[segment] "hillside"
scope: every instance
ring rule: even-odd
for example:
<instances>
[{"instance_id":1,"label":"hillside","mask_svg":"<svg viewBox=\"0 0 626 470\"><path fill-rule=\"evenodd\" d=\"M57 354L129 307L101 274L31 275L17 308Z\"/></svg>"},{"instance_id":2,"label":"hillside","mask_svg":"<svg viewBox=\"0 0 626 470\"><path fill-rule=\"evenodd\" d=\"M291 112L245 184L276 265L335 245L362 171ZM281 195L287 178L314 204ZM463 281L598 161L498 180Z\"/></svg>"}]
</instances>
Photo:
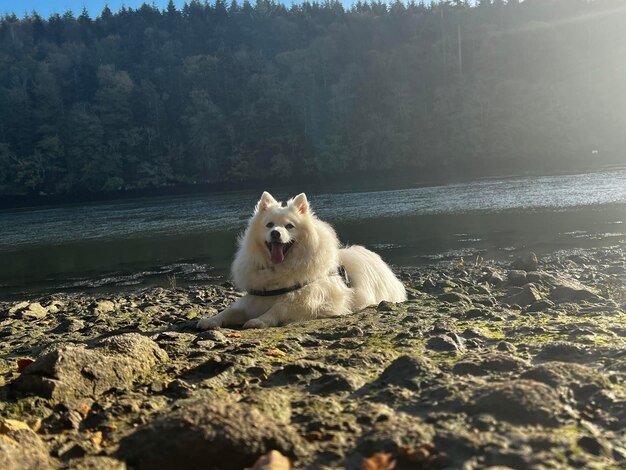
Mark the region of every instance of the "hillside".
<instances>
[{"instance_id":1,"label":"hillside","mask_svg":"<svg viewBox=\"0 0 626 470\"><path fill-rule=\"evenodd\" d=\"M398 175L414 179L455 175L482 175L586 169L624 161L626 98L626 50L625 9L618 0L481 1L474 7L463 1L435 3L357 3L347 11L339 2L305 3L289 7L269 1L204 4L194 0L179 11L172 4L164 11L148 5L113 13L107 8L96 18L68 13L47 18L6 16L0 22L0 198L39 194L66 194L214 183L226 184L263 180L300 182L312 176L323 178L345 175L346 181L374 175Z\"/></svg>"}]
</instances>

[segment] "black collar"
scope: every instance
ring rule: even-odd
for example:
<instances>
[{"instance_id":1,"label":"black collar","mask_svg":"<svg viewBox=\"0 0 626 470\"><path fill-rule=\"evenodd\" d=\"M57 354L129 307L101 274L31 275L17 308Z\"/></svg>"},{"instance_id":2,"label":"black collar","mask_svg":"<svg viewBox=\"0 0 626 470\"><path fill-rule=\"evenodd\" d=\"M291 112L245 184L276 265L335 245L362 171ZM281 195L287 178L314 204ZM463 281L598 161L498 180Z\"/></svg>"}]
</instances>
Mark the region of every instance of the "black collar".
<instances>
[{"instance_id":1,"label":"black collar","mask_svg":"<svg viewBox=\"0 0 626 470\"><path fill-rule=\"evenodd\" d=\"M298 290L310 283L305 283L303 284L296 284L289 287L271 290L249 290L247 293L254 296L275 296L280 295Z\"/></svg>"},{"instance_id":2,"label":"black collar","mask_svg":"<svg viewBox=\"0 0 626 470\"><path fill-rule=\"evenodd\" d=\"M311 283L307 282L301 284L299 283L289 287L271 290L248 290L247 293L254 296L276 296L284 294L298 290L310 284ZM351 282L348 276L344 266L339 266L336 272L329 274L332 275L339 275L345 283L347 287L352 288Z\"/></svg>"}]
</instances>

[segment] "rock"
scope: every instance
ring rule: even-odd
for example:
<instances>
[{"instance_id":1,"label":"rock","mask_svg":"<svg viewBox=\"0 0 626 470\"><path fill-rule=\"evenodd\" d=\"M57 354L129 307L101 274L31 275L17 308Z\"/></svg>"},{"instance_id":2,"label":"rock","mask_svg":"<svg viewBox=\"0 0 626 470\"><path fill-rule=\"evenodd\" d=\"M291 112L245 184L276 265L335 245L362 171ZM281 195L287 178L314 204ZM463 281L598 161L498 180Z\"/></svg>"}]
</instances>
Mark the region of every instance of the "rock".
<instances>
[{"instance_id":1,"label":"rock","mask_svg":"<svg viewBox=\"0 0 626 470\"><path fill-rule=\"evenodd\" d=\"M339 392L351 392L357 390L364 383L361 379L353 374L345 372L335 373L326 374L312 381L309 388L309 392L321 395L327 395Z\"/></svg>"},{"instance_id":2,"label":"rock","mask_svg":"<svg viewBox=\"0 0 626 470\"><path fill-rule=\"evenodd\" d=\"M490 275L487 281L491 284L495 286L499 286L505 282L503 275L500 273L495 272Z\"/></svg>"},{"instance_id":3,"label":"rock","mask_svg":"<svg viewBox=\"0 0 626 470\"><path fill-rule=\"evenodd\" d=\"M496 373L517 372L531 366L528 362L516 356L510 354L493 352L482 356L464 359L455 364L452 370L454 374L465 374L478 376Z\"/></svg>"},{"instance_id":4,"label":"rock","mask_svg":"<svg viewBox=\"0 0 626 470\"><path fill-rule=\"evenodd\" d=\"M45 317L48 313L48 309L44 307L39 303L31 303L28 309L21 311L21 317L24 319L39 319Z\"/></svg>"},{"instance_id":5,"label":"rock","mask_svg":"<svg viewBox=\"0 0 626 470\"><path fill-rule=\"evenodd\" d=\"M16 436L20 437L19 436L22 431L27 431L31 430L30 426L26 423L17 420L9 419L0 419L0 434L16 439Z\"/></svg>"},{"instance_id":6,"label":"rock","mask_svg":"<svg viewBox=\"0 0 626 470\"><path fill-rule=\"evenodd\" d=\"M537 289L533 284L526 284L522 289L522 290L504 299L504 302L511 305L515 305L526 306L534 303L541 300L541 295Z\"/></svg>"},{"instance_id":7,"label":"rock","mask_svg":"<svg viewBox=\"0 0 626 470\"><path fill-rule=\"evenodd\" d=\"M515 353L517 351L517 347L513 344L509 342L505 341L501 341L497 344L496 348L497 350L511 353Z\"/></svg>"},{"instance_id":8,"label":"rock","mask_svg":"<svg viewBox=\"0 0 626 470\"><path fill-rule=\"evenodd\" d=\"M118 460L110 457L102 456L87 456L79 460L75 459L70 461L70 466L71 470L126 470L126 466L124 462Z\"/></svg>"},{"instance_id":9,"label":"rock","mask_svg":"<svg viewBox=\"0 0 626 470\"><path fill-rule=\"evenodd\" d=\"M474 404L471 408L471 412L491 414L498 419L507 421L513 424L532 424L548 426L554 426L558 424L558 416L565 411L556 391L544 384L530 380L512 380L506 382L485 386L477 391Z\"/></svg>"},{"instance_id":10,"label":"rock","mask_svg":"<svg viewBox=\"0 0 626 470\"><path fill-rule=\"evenodd\" d=\"M115 310L115 305L112 301L106 300L102 300L97 302L94 308L94 313L98 314L102 314L111 312Z\"/></svg>"},{"instance_id":11,"label":"rock","mask_svg":"<svg viewBox=\"0 0 626 470\"><path fill-rule=\"evenodd\" d=\"M0 301L0 416L17 417L39 432L52 467L65 469L196 468L247 467L274 448L284 454L291 447L294 468L360 468L364 458L384 452L397 462L395 468L485 468L496 465L514 468L617 468L626 458L623 430L626 426L626 403L623 396L626 373L624 312L626 308L618 275L610 277L604 268L626 262L626 247L586 251L586 266L565 267L563 252L545 256L540 270L521 273L522 286L479 284L477 278L507 272L506 264L493 260L484 265L441 263L400 269L408 273L407 288L415 297L406 303L369 308L351 315L290 324L262 331L223 329L200 332L184 316L191 311L223 310L242 294L217 286L170 289L132 289L107 296L115 310L96 315L97 298L76 292L32 299L8 315L17 302ZM569 276L606 295L608 300L558 304L547 296ZM18 369L15 361L54 355L49 366L24 390L28 393L48 382L53 383L45 392L60 398L25 397L15 386L35 363ZM501 304L503 297L521 293L530 282L543 298L523 307ZM42 320L28 321L17 318L34 302L49 310ZM110 337L128 331L145 332L147 344ZM431 279L430 293L416 291L425 279ZM50 307L59 299L63 307L55 314ZM5 435L1 440L15 446ZM146 356L153 369L143 363Z\"/></svg>"},{"instance_id":12,"label":"rock","mask_svg":"<svg viewBox=\"0 0 626 470\"><path fill-rule=\"evenodd\" d=\"M555 307L555 304L551 301L547 299L541 299L534 302L528 306L525 310L526 312L531 313L543 311Z\"/></svg>"},{"instance_id":13,"label":"rock","mask_svg":"<svg viewBox=\"0 0 626 470\"><path fill-rule=\"evenodd\" d=\"M469 288L468 292L472 294L475 294L489 296L492 294L490 289L485 285L481 284L476 284Z\"/></svg>"},{"instance_id":14,"label":"rock","mask_svg":"<svg viewBox=\"0 0 626 470\"><path fill-rule=\"evenodd\" d=\"M527 272L526 276L527 282L537 284L543 284L547 282L554 277L544 272L532 271L531 272Z\"/></svg>"},{"instance_id":15,"label":"rock","mask_svg":"<svg viewBox=\"0 0 626 470\"><path fill-rule=\"evenodd\" d=\"M5 469L36 470L43 470L52 468L46 447L42 440L39 437L27 424L19 421L7 419L2 419L0 422L0 468Z\"/></svg>"},{"instance_id":16,"label":"rock","mask_svg":"<svg viewBox=\"0 0 626 470\"><path fill-rule=\"evenodd\" d=\"M374 451L381 452L399 453L402 449L410 449L419 448L423 443L431 441L433 433L432 427L424 423L420 418L408 415L401 412L395 412L387 417L387 419L377 419L371 428L360 437L357 444L357 448L364 454L369 455ZM391 466L387 467L378 467L381 469L386 468L390 469L394 467ZM416 468L414 465L408 468Z\"/></svg>"},{"instance_id":17,"label":"rock","mask_svg":"<svg viewBox=\"0 0 626 470\"><path fill-rule=\"evenodd\" d=\"M38 302L31 303L27 302L22 302L9 309L9 315L12 315L18 318L29 319L33 320L38 319L45 317L48 313L48 309L44 307Z\"/></svg>"},{"instance_id":18,"label":"rock","mask_svg":"<svg viewBox=\"0 0 626 470\"><path fill-rule=\"evenodd\" d=\"M212 341L216 343L224 343L228 341L226 337L223 333L218 330L206 330L197 335L197 341L204 340L208 340Z\"/></svg>"},{"instance_id":19,"label":"rock","mask_svg":"<svg viewBox=\"0 0 626 470\"><path fill-rule=\"evenodd\" d=\"M180 404L180 408L153 420L133 433L121 440L117 456L135 469L168 468L238 470L252 466L261 455L276 449L293 460L307 453L307 447L292 427L279 424L254 407L244 404L218 401L213 396L204 399Z\"/></svg>"},{"instance_id":20,"label":"rock","mask_svg":"<svg viewBox=\"0 0 626 470\"><path fill-rule=\"evenodd\" d=\"M437 287L435 283L432 279L428 278L422 282L422 283L420 287L422 291L427 292L433 292L436 288Z\"/></svg>"},{"instance_id":21,"label":"rock","mask_svg":"<svg viewBox=\"0 0 626 470\"><path fill-rule=\"evenodd\" d=\"M5 374L10 371L13 367L13 365L9 365L9 361L8 363L5 359L0 358L0 376Z\"/></svg>"},{"instance_id":22,"label":"rock","mask_svg":"<svg viewBox=\"0 0 626 470\"><path fill-rule=\"evenodd\" d=\"M308 383L312 378L316 378L322 373L326 373L335 372L336 367L326 365L320 362L304 360L299 360L297 361L286 365L282 368L277 370L269 376L269 380L267 381L267 385L280 386L293 383L304 382Z\"/></svg>"},{"instance_id":23,"label":"rock","mask_svg":"<svg viewBox=\"0 0 626 470\"><path fill-rule=\"evenodd\" d=\"M78 430L83 420L83 415L79 411L72 409L63 412L59 418L59 422L63 428L67 429L71 429Z\"/></svg>"},{"instance_id":24,"label":"rock","mask_svg":"<svg viewBox=\"0 0 626 470\"><path fill-rule=\"evenodd\" d=\"M285 365L283 369L278 371L290 376L304 376L312 374L316 372L329 372L333 371L332 366L327 365L321 362L315 361L304 360L300 360L290 364Z\"/></svg>"},{"instance_id":25,"label":"rock","mask_svg":"<svg viewBox=\"0 0 626 470\"><path fill-rule=\"evenodd\" d=\"M444 291L448 291L454 289L458 289L459 286L460 285L448 278L446 279L442 279L436 282L436 288L441 290Z\"/></svg>"},{"instance_id":26,"label":"rock","mask_svg":"<svg viewBox=\"0 0 626 470\"><path fill-rule=\"evenodd\" d=\"M399 357L386 367L377 380L378 383L386 385L396 385L408 388L419 388L420 384L432 377L437 371L436 367L427 358L415 356L405 355Z\"/></svg>"},{"instance_id":27,"label":"rock","mask_svg":"<svg viewBox=\"0 0 626 470\"><path fill-rule=\"evenodd\" d=\"M122 354L128 357L132 357L141 362L147 364L151 367L157 363L165 361L169 358L167 355L156 343L145 336L137 333L128 333L109 337L97 343L96 347L110 353Z\"/></svg>"},{"instance_id":28,"label":"rock","mask_svg":"<svg viewBox=\"0 0 626 470\"><path fill-rule=\"evenodd\" d=\"M441 294L438 299L445 302L456 303L463 302L468 304L472 304L472 300L466 295L461 293L455 292L446 292L448 293Z\"/></svg>"},{"instance_id":29,"label":"rock","mask_svg":"<svg viewBox=\"0 0 626 470\"><path fill-rule=\"evenodd\" d=\"M267 454L262 456L258 459L250 470L291 470L291 463L289 459L276 450L272 450Z\"/></svg>"},{"instance_id":30,"label":"rock","mask_svg":"<svg viewBox=\"0 0 626 470\"><path fill-rule=\"evenodd\" d=\"M588 356L588 351L582 347L577 345L563 342L556 342L554 343L546 344L537 355L538 359L570 362L575 362L583 360Z\"/></svg>"},{"instance_id":31,"label":"rock","mask_svg":"<svg viewBox=\"0 0 626 470\"><path fill-rule=\"evenodd\" d=\"M364 330L357 326L356 326L349 328L345 331L345 335L349 337L361 337L365 336Z\"/></svg>"},{"instance_id":32,"label":"rock","mask_svg":"<svg viewBox=\"0 0 626 470\"><path fill-rule=\"evenodd\" d=\"M63 306L63 303L59 302L54 302L49 305L46 306L46 310L47 309L49 313L55 314L59 312Z\"/></svg>"},{"instance_id":33,"label":"rock","mask_svg":"<svg viewBox=\"0 0 626 470\"><path fill-rule=\"evenodd\" d=\"M527 275L525 271L519 270L510 270L507 274L507 283L512 286L522 286L527 284Z\"/></svg>"},{"instance_id":34,"label":"rock","mask_svg":"<svg viewBox=\"0 0 626 470\"><path fill-rule=\"evenodd\" d=\"M462 352L465 348L465 340L456 334L452 333L453 334L449 334L432 337L428 340L426 344L426 348L431 350L438 351Z\"/></svg>"},{"instance_id":35,"label":"rock","mask_svg":"<svg viewBox=\"0 0 626 470\"><path fill-rule=\"evenodd\" d=\"M382 301L378 304L377 309L377 311L382 312L389 312L397 310L397 306L394 303L386 301Z\"/></svg>"},{"instance_id":36,"label":"rock","mask_svg":"<svg viewBox=\"0 0 626 470\"><path fill-rule=\"evenodd\" d=\"M136 333L129 333L104 339L92 349L81 346L64 346L39 358L25 369L13 384L14 388L20 391L58 400L97 396L114 388L130 388L135 380L158 363L167 360L167 354L148 338Z\"/></svg>"},{"instance_id":37,"label":"rock","mask_svg":"<svg viewBox=\"0 0 626 470\"><path fill-rule=\"evenodd\" d=\"M594 300L602 298L594 290L577 281L560 278L559 283L552 291L549 296L550 299L556 302L575 302L589 300Z\"/></svg>"},{"instance_id":38,"label":"rock","mask_svg":"<svg viewBox=\"0 0 626 470\"><path fill-rule=\"evenodd\" d=\"M49 332L55 334L59 334L70 333L82 330L85 326L85 322L81 320L72 319L68 319L63 321L52 330Z\"/></svg>"},{"instance_id":39,"label":"rock","mask_svg":"<svg viewBox=\"0 0 626 470\"><path fill-rule=\"evenodd\" d=\"M473 303L477 305L481 305L489 307L494 307L497 303L497 302L494 297L488 296L481 295L477 296L473 296Z\"/></svg>"},{"instance_id":40,"label":"rock","mask_svg":"<svg viewBox=\"0 0 626 470\"><path fill-rule=\"evenodd\" d=\"M590 453L597 456L604 454L608 454L610 450L610 446L603 440L599 440L597 437L591 436L583 436L577 440L578 446Z\"/></svg>"},{"instance_id":41,"label":"rock","mask_svg":"<svg viewBox=\"0 0 626 470\"><path fill-rule=\"evenodd\" d=\"M79 459L85 456L87 453L86 443L77 442L70 440L56 450L56 453L60 459L64 461L75 460Z\"/></svg>"},{"instance_id":42,"label":"rock","mask_svg":"<svg viewBox=\"0 0 626 470\"><path fill-rule=\"evenodd\" d=\"M8 312L9 316L13 316L16 313L27 308L30 304L31 303L27 301L23 301L16 304L10 308L9 308Z\"/></svg>"},{"instance_id":43,"label":"rock","mask_svg":"<svg viewBox=\"0 0 626 470\"><path fill-rule=\"evenodd\" d=\"M440 320L435 322L431 331L431 335L438 335L443 334L456 333L456 327L454 323L447 319L445 320Z\"/></svg>"},{"instance_id":44,"label":"rock","mask_svg":"<svg viewBox=\"0 0 626 470\"><path fill-rule=\"evenodd\" d=\"M536 271L538 267L538 260L536 254L532 252L524 254L516 259L512 264L512 269L517 270L522 270L527 272L532 271Z\"/></svg>"},{"instance_id":45,"label":"rock","mask_svg":"<svg viewBox=\"0 0 626 470\"><path fill-rule=\"evenodd\" d=\"M169 332L164 332L158 335L154 340L159 346L161 348L167 352L170 357L182 357L186 355L191 342L197 339L195 335L187 333L168 331Z\"/></svg>"},{"instance_id":46,"label":"rock","mask_svg":"<svg viewBox=\"0 0 626 470\"><path fill-rule=\"evenodd\" d=\"M543 383L555 389L562 388L568 388L572 390L577 399L583 399L588 398L589 394L611 386L610 382L604 375L593 369L587 366L573 363L553 361L538 365L523 373L519 378L532 380Z\"/></svg>"},{"instance_id":47,"label":"rock","mask_svg":"<svg viewBox=\"0 0 626 470\"><path fill-rule=\"evenodd\" d=\"M478 308L471 308L473 309L466 310L464 313L465 318L470 319L478 318L482 317L487 316L489 312L487 310Z\"/></svg>"},{"instance_id":48,"label":"rock","mask_svg":"<svg viewBox=\"0 0 626 470\"><path fill-rule=\"evenodd\" d=\"M197 347L199 348L206 349L212 349L214 348L216 343L214 341L208 340L194 340L193 344Z\"/></svg>"},{"instance_id":49,"label":"rock","mask_svg":"<svg viewBox=\"0 0 626 470\"><path fill-rule=\"evenodd\" d=\"M461 334L462 337L468 339L486 339L486 338L483 332L480 328L476 327L469 327L464 330Z\"/></svg>"},{"instance_id":50,"label":"rock","mask_svg":"<svg viewBox=\"0 0 626 470\"><path fill-rule=\"evenodd\" d=\"M165 391L170 397L178 399L184 398L188 398L192 395L194 390L195 390L196 386L189 383L179 378L176 378L165 387Z\"/></svg>"},{"instance_id":51,"label":"rock","mask_svg":"<svg viewBox=\"0 0 626 470\"><path fill-rule=\"evenodd\" d=\"M484 339L476 338L469 338L471 339L467 339L465 343L465 347L468 349L479 349L484 347L485 341Z\"/></svg>"},{"instance_id":52,"label":"rock","mask_svg":"<svg viewBox=\"0 0 626 470\"><path fill-rule=\"evenodd\" d=\"M289 425L292 417L292 409L290 397L286 394L276 393L277 390L271 389L258 389L252 394L240 402L250 405L259 410L265 415L268 416L278 423Z\"/></svg>"}]
</instances>

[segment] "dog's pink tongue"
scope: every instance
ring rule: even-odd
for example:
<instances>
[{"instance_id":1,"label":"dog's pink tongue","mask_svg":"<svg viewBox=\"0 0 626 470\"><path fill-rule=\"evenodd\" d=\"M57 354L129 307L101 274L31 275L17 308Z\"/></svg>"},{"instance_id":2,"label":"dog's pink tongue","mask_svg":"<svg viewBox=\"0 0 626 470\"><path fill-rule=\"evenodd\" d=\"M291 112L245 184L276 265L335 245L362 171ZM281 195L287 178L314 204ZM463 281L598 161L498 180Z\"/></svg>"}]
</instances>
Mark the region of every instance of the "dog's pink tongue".
<instances>
[{"instance_id":1,"label":"dog's pink tongue","mask_svg":"<svg viewBox=\"0 0 626 470\"><path fill-rule=\"evenodd\" d=\"M284 250L283 252L284 245L280 243L272 243L271 246L271 261L275 264L279 264L283 262L284 260Z\"/></svg>"}]
</instances>

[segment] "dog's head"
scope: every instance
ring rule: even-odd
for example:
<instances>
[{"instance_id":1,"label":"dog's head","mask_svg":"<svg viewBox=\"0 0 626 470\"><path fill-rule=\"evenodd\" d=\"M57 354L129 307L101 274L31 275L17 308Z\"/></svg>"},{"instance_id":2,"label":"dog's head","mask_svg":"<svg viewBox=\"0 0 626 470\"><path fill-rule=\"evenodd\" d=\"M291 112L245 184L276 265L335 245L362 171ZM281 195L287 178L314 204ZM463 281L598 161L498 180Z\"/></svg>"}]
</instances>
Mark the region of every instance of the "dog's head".
<instances>
[{"instance_id":1,"label":"dog's head","mask_svg":"<svg viewBox=\"0 0 626 470\"><path fill-rule=\"evenodd\" d=\"M254 242L264 247L265 253L272 264L280 264L284 262L297 244L303 242L310 234L310 224L311 212L306 195L302 193L288 201L285 205L281 205L270 193L264 192L256 206L253 218L251 235L255 238Z\"/></svg>"}]
</instances>

